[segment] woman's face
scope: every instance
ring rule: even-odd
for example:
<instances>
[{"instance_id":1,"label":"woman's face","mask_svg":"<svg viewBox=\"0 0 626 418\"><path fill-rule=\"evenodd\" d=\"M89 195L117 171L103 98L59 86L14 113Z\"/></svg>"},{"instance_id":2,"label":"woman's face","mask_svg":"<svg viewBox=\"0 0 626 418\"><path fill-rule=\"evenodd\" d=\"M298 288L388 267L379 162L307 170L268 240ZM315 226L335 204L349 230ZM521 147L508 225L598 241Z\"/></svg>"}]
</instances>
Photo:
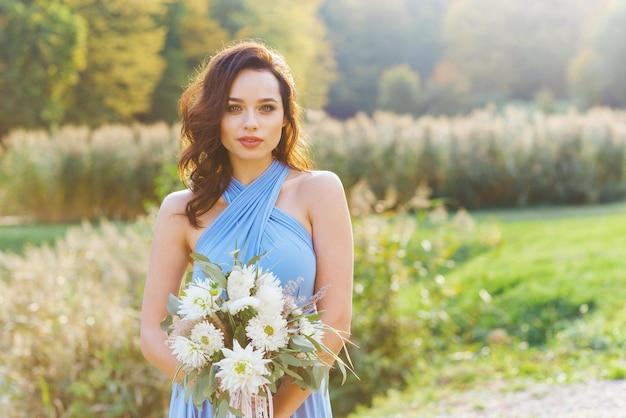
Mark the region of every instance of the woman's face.
<instances>
[{"instance_id":1,"label":"woman's face","mask_svg":"<svg viewBox=\"0 0 626 418\"><path fill-rule=\"evenodd\" d=\"M281 139L282 129L286 124L283 105L277 78L270 72L266 70L253 70L247 69L241 71L234 80L229 93L227 106L221 122L221 142L228 152L232 164L255 161L269 164L272 159L272 152Z\"/></svg>"}]
</instances>

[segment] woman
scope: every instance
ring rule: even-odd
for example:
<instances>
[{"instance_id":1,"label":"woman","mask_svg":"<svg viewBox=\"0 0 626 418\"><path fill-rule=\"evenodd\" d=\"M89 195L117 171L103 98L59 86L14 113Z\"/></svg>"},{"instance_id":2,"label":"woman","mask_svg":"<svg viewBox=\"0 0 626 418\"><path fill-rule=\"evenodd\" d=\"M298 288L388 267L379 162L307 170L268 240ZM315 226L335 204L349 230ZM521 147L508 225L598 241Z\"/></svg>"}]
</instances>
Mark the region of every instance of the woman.
<instances>
[{"instance_id":1,"label":"woman","mask_svg":"<svg viewBox=\"0 0 626 418\"><path fill-rule=\"evenodd\" d=\"M283 58L262 44L248 41L228 47L216 55L183 94L179 105L182 122L183 149L179 161L179 173L187 182L188 189L170 194L163 201L156 221L142 309L141 330L141 345L145 358L173 380L179 364L166 343L167 335L160 329L160 322L167 314L166 306L169 293L177 295L193 251L204 254L227 270L232 266L232 252L238 243L242 250L241 261L267 251L260 263L264 269L270 269L284 284L301 277L298 297L309 297L326 286L326 295L317 303L323 321L347 337L350 329L353 267L353 248L350 218L342 185L337 176L328 171L313 171L300 133L293 78ZM327 390L309 393L286 380L273 397L274 418L323 418L332 416ZM198 412L175 382L170 407L170 417L212 416L212 406L207 404ZM342 339L327 332L323 343L337 353L342 349Z\"/></svg>"}]
</instances>

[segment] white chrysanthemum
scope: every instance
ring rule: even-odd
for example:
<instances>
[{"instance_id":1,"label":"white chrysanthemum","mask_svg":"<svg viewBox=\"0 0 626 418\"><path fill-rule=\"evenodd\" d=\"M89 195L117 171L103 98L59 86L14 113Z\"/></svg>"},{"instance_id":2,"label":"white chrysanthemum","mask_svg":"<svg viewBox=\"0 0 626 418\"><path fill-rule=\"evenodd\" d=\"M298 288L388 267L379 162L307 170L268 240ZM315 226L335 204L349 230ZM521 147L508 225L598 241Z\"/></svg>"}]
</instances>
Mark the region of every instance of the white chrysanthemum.
<instances>
[{"instance_id":1,"label":"white chrysanthemum","mask_svg":"<svg viewBox=\"0 0 626 418\"><path fill-rule=\"evenodd\" d=\"M230 300L234 300L245 297L249 297L251 294L250 292L254 284L256 277L256 266L240 266L236 265L233 268L228 278L227 286L228 296Z\"/></svg>"},{"instance_id":2,"label":"white chrysanthemum","mask_svg":"<svg viewBox=\"0 0 626 418\"><path fill-rule=\"evenodd\" d=\"M300 334L305 335L310 337L314 340L321 344L324 335L324 331L320 323L313 323L306 317L302 317L299 322L300 328Z\"/></svg>"},{"instance_id":3,"label":"white chrysanthemum","mask_svg":"<svg viewBox=\"0 0 626 418\"><path fill-rule=\"evenodd\" d=\"M208 357L206 352L202 345L187 338L181 336L177 336L168 340L169 343L177 360L184 364L188 368L199 368L205 365L208 361Z\"/></svg>"},{"instance_id":4,"label":"white chrysanthemum","mask_svg":"<svg viewBox=\"0 0 626 418\"><path fill-rule=\"evenodd\" d=\"M233 315L249 307L258 308L260 303L256 297L251 296L247 296L234 300L230 300L225 302L222 307L222 311L227 312Z\"/></svg>"},{"instance_id":5,"label":"white chrysanthemum","mask_svg":"<svg viewBox=\"0 0 626 418\"><path fill-rule=\"evenodd\" d=\"M209 322L204 321L195 325L191 332L190 340L200 345L204 351L206 356L209 358L216 352L220 350L224 347L224 335L222 331Z\"/></svg>"},{"instance_id":6,"label":"white chrysanthemum","mask_svg":"<svg viewBox=\"0 0 626 418\"><path fill-rule=\"evenodd\" d=\"M255 296L259 299L260 303L258 310L259 314L270 317L282 314L285 303L283 292L279 279L270 272L264 272L257 281L256 292Z\"/></svg>"},{"instance_id":7,"label":"white chrysanthemum","mask_svg":"<svg viewBox=\"0 0 626 418\"><path fill-rule=\"evenodd\" d=\"M189 285L185 291L185 293L180 299L181 302L177 313L182 317L189 319L197 319L205 316L209 316L218 307L216 303L222 290L214 282L209 279L204 279Z\"/></svg>"},{"instance_id":8,"label":"white chrysanthemum","mask_svg":"<svg viewBox=\"0 0 626 418\"><path fill-rule=\"evenodd\" d=\"M250 320L246 328L246 334L251 340L251 344L258 349L263 349L267 351L275 351L287 345L288 341L287 321L278 315L271 317L259 315Z\"/></svg>"},{"instance_id":9,"label":"white chrysanthemum","mask_svg":"<svg viewBox=\"0 0 626 418\"><path fill-rule=\"evenodd\" d=\"M215 364L220 368L216 375L220 380L220 388L233 394L240 390L243 397L247 398L257 393L260 387L270 381L264 376L270 374L265 365L272 360L264 359L264 350L255 350L251 344L247 345L245 349L241 348L237 340L234 341L232 350L225 348L221 351L224 353L225 358Z\"/></svg>"}]
</instances>

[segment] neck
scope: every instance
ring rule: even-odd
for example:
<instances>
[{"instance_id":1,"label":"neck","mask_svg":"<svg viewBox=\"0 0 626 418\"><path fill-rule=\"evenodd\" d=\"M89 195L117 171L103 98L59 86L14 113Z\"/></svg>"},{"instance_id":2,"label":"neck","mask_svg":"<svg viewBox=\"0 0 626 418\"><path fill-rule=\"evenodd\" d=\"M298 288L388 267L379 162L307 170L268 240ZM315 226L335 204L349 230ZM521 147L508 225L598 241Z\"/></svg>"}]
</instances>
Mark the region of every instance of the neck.
<instances>
[{"instance_id":1,"label":"neck","mask_svg":"<svg viewBox=\"0 0 626 418\"><path fill-rule=\"evenodd\" d=\"M250 161L240 162L231 161L233 172L233 177L245 186L249 185L251 183L267 170L274 160L271 158L267 160Z\"/></svg>"}]
</instances>

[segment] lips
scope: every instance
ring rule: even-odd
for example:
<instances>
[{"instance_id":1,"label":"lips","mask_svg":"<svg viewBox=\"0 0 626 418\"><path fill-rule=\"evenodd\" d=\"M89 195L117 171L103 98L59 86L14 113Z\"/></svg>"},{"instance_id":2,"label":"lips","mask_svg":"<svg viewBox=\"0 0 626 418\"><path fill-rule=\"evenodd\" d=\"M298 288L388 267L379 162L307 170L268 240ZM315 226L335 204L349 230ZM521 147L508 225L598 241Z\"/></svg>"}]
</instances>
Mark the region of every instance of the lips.
<instances>
[{"instance_id":1,"label":"lips","mask_svg":"<svg viewBox=\"0 0 626 418\"><path fill-rule=\"evenodd\" d=\"M264 141L260 138L255 136L243 136L243 137L236 138L238 142L245 147L255 147L261 144Z\"/></svg>"}]
</instances>

